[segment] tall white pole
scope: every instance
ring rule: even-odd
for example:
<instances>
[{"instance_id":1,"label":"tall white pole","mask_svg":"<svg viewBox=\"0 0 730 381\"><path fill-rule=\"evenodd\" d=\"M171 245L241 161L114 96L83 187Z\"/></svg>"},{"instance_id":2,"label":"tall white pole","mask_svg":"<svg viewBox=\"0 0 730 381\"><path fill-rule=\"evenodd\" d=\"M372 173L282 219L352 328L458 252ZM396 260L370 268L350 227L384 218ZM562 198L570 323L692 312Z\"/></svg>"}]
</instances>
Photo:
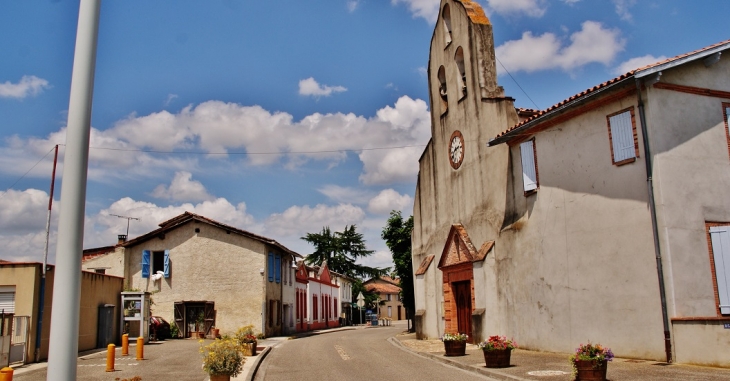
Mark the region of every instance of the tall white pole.
<instances>
[{"instance_id":1,"label":"tall white pole","mask_svg":"<svg viewBox=\"0 0 730 381\"><path fill-rule=\"evenodd\" d=\"M81 269L88 161L90 126L98 29L101 0L81 0L80 5L70 95L61 197L53 296L48 371L47 380L76 381L79 332Z\"/></svg>"}]
</instances>

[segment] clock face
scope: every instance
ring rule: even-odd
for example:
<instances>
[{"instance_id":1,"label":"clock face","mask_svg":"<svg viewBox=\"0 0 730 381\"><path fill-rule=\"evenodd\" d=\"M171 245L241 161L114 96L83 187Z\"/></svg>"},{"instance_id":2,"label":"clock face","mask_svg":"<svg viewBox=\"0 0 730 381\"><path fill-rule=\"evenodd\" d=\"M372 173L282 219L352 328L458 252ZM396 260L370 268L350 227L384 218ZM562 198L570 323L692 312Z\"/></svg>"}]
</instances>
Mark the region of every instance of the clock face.
<instances>
[{"instance_id":1,"label":"clock face","mask_svg":"<svg viewBox=\"0 0 730 381\"><path fill-rule=\"evenodd\" d=\"M464 153L464 140L462 135L459 131L455 131L452 135L449 142L449 158L452 168L458 169L463 161Z\"/></svg>"}]
</instances>

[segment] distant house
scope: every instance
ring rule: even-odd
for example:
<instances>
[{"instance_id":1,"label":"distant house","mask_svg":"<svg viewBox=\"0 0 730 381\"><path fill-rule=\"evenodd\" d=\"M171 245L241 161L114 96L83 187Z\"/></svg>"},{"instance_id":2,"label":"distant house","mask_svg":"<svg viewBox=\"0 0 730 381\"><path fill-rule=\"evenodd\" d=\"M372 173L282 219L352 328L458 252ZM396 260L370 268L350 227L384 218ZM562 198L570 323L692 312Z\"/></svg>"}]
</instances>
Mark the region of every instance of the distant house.
<instances>
[{"instance_id":1,"label":"distant house","mask_svg":"<svg viewBox=\"0 0 730 381\"><path fill-rule=\"evenodd\" d=\"M342 300L343 296L351 299L352 285L348 278L330 271L325 260L320 266L309 267L301 260L297 266L296 278L297 312L296 327L298 332L327 328L338 327L344 321L339 318L346 318L347 314L344 310Z\"/></svg>"},{"instance_id":2,"label":"distant house","mask_svg":"<svg viewBox=\"0 0 730 381\"><path fill-rule=\"evenodd\" d=\"M215 326L222 333L232 334L241 326L252 324L255 330L269 336L280 335L293 325L294 300L290 296L294 288L292 263L301 256L273 240L195 214L186 212L159 224L160 228L118 245L113 252L93 256L82 263L83 269L96 270L103 268L107 274L124 276L126 288L153 293L152 315L161 316L177 326L181 334L186 337L196 330L195 323L204 319L205 333L209 334L210 327Z\"/></svg>"},{"instance_id":3,"label":"distant house","mask_svg":"<svg viewBox=\"0 0 730 381\"><path fill-rule=\"evenodd\" d=\"M442 0L430 47L428 75L431 104L432 137L421 157L414 201L413 255L416 311L415 324L418 337L437 337L446 332L468 333L474 342L495 334L514 337L523 348L557 352L571 352L577 344L590 341L606 344L620 357L646 359L730 367L730 336L724 328L730 321L730 135L728 120L730 113L730 40L630 71L577 94L542 111L518 109L498 84L491 23L475 0Z\"/></svg>"},{"instance_id":4,"label":"distant house","mask_svg":"<svg viewBox=\"0 0 730 381\"><path fill-rule=\"evenodd\" d=\"M41 330L39 339L40 291L43 264L35 262L18 262L0 261L0 310L2 317L0 321L5 335L9 335L11 340L9 362L13 364L31 363L48 359L51 315L53 304L53 294L55 274L55 266L47 264L46 283L43 301L43 316L41 322ZM108 319L106 325L99 324L103 308L110 308L112 313L121 311L119 296L123 287L123 278L84 271L81 275L80 315L78 350L83 351L98 348L105 348L107 344L119 342L117 319Z\"/></svg>"},{"instance_id":5,"label":"distant house","mask_svg":"<svg viewBox=\"0 0 730 381\"><path fill-rule=\"evenodd\" d=\"M400 283L398 278L394 279L388 276L383 276L370 279L363 283L364 288L369 292L377 295L379 299L378 318L389 318L393 320L402 320L406 319L404 308L400 298Z\"/></svg>"}]
</instances>

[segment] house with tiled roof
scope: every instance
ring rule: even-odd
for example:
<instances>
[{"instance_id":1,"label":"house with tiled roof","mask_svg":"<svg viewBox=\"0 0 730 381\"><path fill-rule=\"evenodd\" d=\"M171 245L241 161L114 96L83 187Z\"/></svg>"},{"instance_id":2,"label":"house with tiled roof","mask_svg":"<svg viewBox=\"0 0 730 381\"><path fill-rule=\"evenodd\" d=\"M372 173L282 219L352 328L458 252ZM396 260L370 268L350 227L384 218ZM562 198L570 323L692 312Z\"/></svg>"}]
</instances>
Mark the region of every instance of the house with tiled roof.
<instances>
[{"instance_id":1,"label":"house with tiled roof","mask_svg":"<svg viewBox=\"0 0 730 381\"><path fill-rule=\"evenodd\" d=\"M571 353L578 343L599 342L609 346L620 357L730 367L730 339L725 328L730 322L730 183L730 61L721 58L730 48L729 40L631 71L572 96L545 110L518 109L497 83L491 25L475 1L443 0L432 38L428 72L432 119L432 138L421 156L414 205L413 253L417 335L421 338L437 337L446 332L468 333L474 342L495 334L513 337L525 349Z\"/></svg>"},{"instance_id":2,"label":"house with tiled roof","mask_svg":"<svg viewBox=\"0 0 730 381\"><path fill-rule=\"evenodd\" d=\"M125 288L151 293L153 298L152 315L159 316L176 325L182 337L190 337L202 327L203 334L210 335L212 327L218 328L221 334L231 334L244 325L254 325L254 331L271 336L294 330L295 292L295 264L300 255L274 240L190 212L186 212L159 224L159 228L116 245L113 250L90 250L82 263L83 270L96 271L103 269L105 273L125 277Z\"/></svg>"},{"instance_id":3,"label":"house with tiled roof","mask_svg":"<svg viewBox=\"0 0 730 381\"><path fill-rule=\"evenodd\" d=\"M399 278L393 278L389 276L380 276L368 280L362 283L365 290L378 296L379 301L378 314L378 318L389 318L393 320L403 320L407 319L404 307L401 301L400 294L401 289Z\"/></svg>"},{"instance_id":4,"label":"house with tiled roof","mask_svg":"<svg viewBox=\"0 0 730 381\"><path fill-rule=\"evenodd\" d=\"M312 330L337 327L348 324L351 320L352 283L353 279L330 270L326 261L316 266L308 266L302 260L297 265L295 277L296 281L296 332L303 332Z\"/></svg>"}]
</instances>

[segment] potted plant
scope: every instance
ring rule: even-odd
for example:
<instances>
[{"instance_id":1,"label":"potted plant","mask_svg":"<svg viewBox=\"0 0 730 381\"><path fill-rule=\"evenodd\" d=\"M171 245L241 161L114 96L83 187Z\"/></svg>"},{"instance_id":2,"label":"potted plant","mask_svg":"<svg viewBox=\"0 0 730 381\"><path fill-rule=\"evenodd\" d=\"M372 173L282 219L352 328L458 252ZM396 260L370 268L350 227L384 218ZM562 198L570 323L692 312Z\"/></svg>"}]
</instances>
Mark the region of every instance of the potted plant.
<instances>
[{"instance_id":1,"label":"potted plant","mask_svg":"<svg viewBox=\"0 0 730 381\"><path fill-rule=\"evenodd\" d=\"M240 347L242 351L244 356L255 356L257 347L257 337L253 333L253 325L248 325L238 329L234 337Z\"/></svg>"},{"instance_id":2,"label":"potted plant","mask_svg":"<svg viewBox=\"0 0 730 381\"><path fill-rule=\"evenodd\" d=\"M205 338L204 325L204 315L201 311L197 316L196 321L196 329L198 338Z\"/></svg>"},{"instance_id":3,"label":"potted plant","mask_svg":"<svg viewBox=\"0 0 730 381\"><path fill-rule=\"evenodd\" d=\"M570 356L570 360L576 380L593 380L606 381L607 361L612 361L614 355L610 348L605 347L600 344L589 344L581 344L576 350L574 354Z\"/></svg>"},{"instance_id":4,"label":"potted plant","mask_svg":"<svg viewBox=\"0 0 730 381\"><path fill-rule=\"evenodd\" d=\"M504 336L491 336L486 340L477 344L477 345L483 352L487 369L488 368L493 368L510 367L510 361L511 351L517 347L517 344L512 339L508 339Z\"/></svg>"},{"instance_id":5,"label":"potted plant","mask_svg":"<svg viewBox=\"0 0 730 381\"><path fill-rule=\"evenodd\" d=\"M226 340L216 339L214 342L206 346L201 345L200 352L203 358L203 370L208 373L210 377L210 381L229 381L231 377L236 377L241 373L245 360L239 350L238 343L234 340L230 339Z\"/></svg>"},{"instance_id":6,"label":"potted plant","mask_svg":"<svg viewBox=\"0 0 730 381\"><path fill-rule=\"evenodd\" d=\"M441 338L444 344L445 352L445 356L461 356L465 355L466 343L468 337L466 334L456 333L455 334L449 333L445 333Z\"/></svg>"}]
</instances>

